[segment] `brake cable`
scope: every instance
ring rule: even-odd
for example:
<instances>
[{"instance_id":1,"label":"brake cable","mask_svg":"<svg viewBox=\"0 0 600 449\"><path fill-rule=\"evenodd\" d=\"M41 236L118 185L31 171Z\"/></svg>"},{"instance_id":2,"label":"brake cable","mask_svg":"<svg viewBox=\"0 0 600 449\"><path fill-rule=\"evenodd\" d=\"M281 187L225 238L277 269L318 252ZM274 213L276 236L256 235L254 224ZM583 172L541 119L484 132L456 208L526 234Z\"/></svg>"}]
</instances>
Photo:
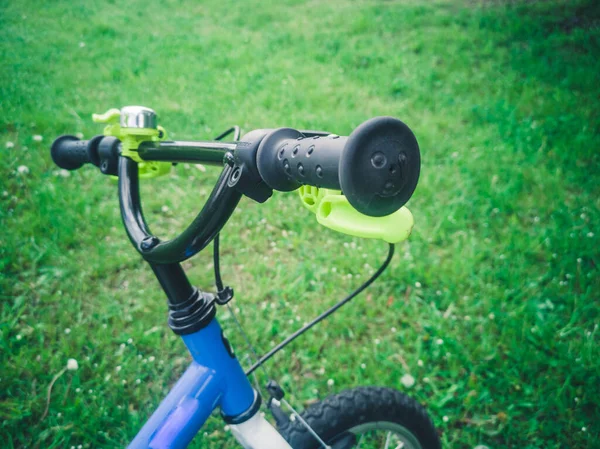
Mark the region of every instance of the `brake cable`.
<instances>
[{"instance_id":1,"label":"brake cable","mask_svg":"<svg viewBox=\"0 0 600 449\"><path fill-rule=\"evenodd\" d=\"M308 323L281 342L258 360L246 373L248 375L255 371L259 367L287 345L317 324L332 314L359 294L376 280L388 266L393 256L395 247L394 244L390 243L387 258L375 273L366 281L349 295Z\"/></svg>"},{"instance_id":2,"label":"brake cable","mask_svg":"<svg viewBox=\"0 0 600 449\"><path fill-rule=\"evenodd\" d=\"M233 297L234 292L232 288L228 286L224 287L220 271L219 237L220 234L217 234L214 239L213 250L213 259L215 282L217 289L216 302L221 305L227 304ZM241 130L239 126L235 125L217 136L214 140L221 140L228 135L233 133L233 140L237 142L240 138Z\"/></svg>"}]
</instances>

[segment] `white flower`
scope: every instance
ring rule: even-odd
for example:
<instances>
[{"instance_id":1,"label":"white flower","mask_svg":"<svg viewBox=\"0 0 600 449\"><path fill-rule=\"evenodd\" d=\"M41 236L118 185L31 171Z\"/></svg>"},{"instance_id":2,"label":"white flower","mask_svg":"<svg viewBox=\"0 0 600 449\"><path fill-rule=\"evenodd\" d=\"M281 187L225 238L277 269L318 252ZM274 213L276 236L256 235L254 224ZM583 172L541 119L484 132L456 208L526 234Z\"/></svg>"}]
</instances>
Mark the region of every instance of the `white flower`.
<instances>
[{"instance_id":1,"label":"white flower","mask_svg":"<svg viewBox=\"0 0 600 449\"><path fill-rule=\"evenodd\" d=\"M17 340L21 340L22 339L22 335L20 334L19 333L16 337Z\"/></svg>"},{"instance_id":2,"label":"white flower","mask_svg":"<svg viewBox=\"0 0 600 449\"><path fill-rule=\"evenodd\" d=\"M331 387L334 385L334 381L333 379L329 379L327 382L327 384L330 388Z\"/></svg>"},{"instance_id":3,"label":"white flower","mask_svg":"<svg viewBox=\"0 0 600 449\"><path fill-rule=\"evenodd\" d=\"M20 165L17 169L17 173L25 175L28 174L30 170L29 169L28 167L24 165Z\"/></svg>"},{"instance_id":4,"label":"white flower","mask_svg":"<svg viewBox=\"0 0 600 449\"><path fill-rule=\"evenodd\" d=\"M587 426L586 428L585 426L581 428L582 433L583 432L586 432L587 430Z\"/></svg>"},{"instance_id":5,"label":"white flower","mask_svg":"<svg viewBox=\"0 0 600 449\"><path fill-rule=\"evenodd\" d=\"M396 333L397 329L394 327L392 327L391 330L392 333Z\"/></svg>"},{"instance_id":6,"label":"white flower","mask_svg":"<svg viewBox=\"0 0 600 449\"><path fill-rule=\"evenodd\" d=\"M59 176L65 178L70 177L71 173L71 172L65 169L62 169L55 173Z\"/></svg>"},{"instance_id":7,"label":"white flower","mask_svg":"<svg viewBox=\"0 0 600 449\"><path fill-rule=\"evenodd\" d=\"M443 419L443 422L447 423L449 420L448 416L443 416L442 421Z\"/></svg>"},{"instance_id":8,"label":"white flower","mask_svg":"<svg viewBox=\"0 0 600 449\"><path fill-rule=\"evenodd\" d=\"M149 362L154 362L155 360L155 356L150 356L148 359Z\"/></svg>"},{"instance_id":9,"label":"white flower","mask_svg":"<svg viewBox=\"0 0 600 449\"><path fill-rule=\"evenodd\" d=\"M69 334L71 333L71 329L69 328L65 328L64 333L68 335Z\"/></svg>"},{"instance_id":10,"label":"white flower","mask_svg":"<svg viewBox=\"0 0 600 449\"><path fill-rule=\"evenodd\" d=\"M161 208L161 210L164 214L165 213L169 211L169 207L167 205L163 205Z\"/></svg>"},{"instance_id":11,"label":"white flower","mask_svg":"<svg viewBox=\"0 0 600 449\"><path fill-rule=\"evenodd\" d=\"M39 135L34 135L33 138L33 140L37 142L41 142L43 140L43 136Z\"/></svg>"},{"instance_id":12,"label":"white flower","mask_svg":"<svg viewBox=\"0 0 600 449\"><path fill-rule=\"evenodd\" d=\"M587 235L588 238L592 238L594 235L594 233L592 232L588 232Z\"/></svg>"},{"instance_id":13,"label":"white flower","mask_svg":"<svg viewBox=\"0 0 600 449\"><path fill-rule=\"evenodd\" d=\"M360 365L361 369L364 369L362 370L366 369L366 365L367 364L363 363Z\"/></svg>"},{"instance_id":14,"label":"white flower","mask_svg":"<svg viewBox=\"0 0 600 449\"><path fill-rule=\"evenodd\" d=\"M494 320L495 319L495 315L494 313L490 313L488 316L488 317L490 320Z\"/></svg>"},{"instance_id":15,"label":"white flower","mask_svg":"<svg viewBox=\"0 0 600 449\"><path fill-rule=\"evenodd\" d=\"M84 135L82 132L78 132L74 135L78 138L81 139L83 139Z\"/></svg>"},{"instance_id":16,"label":"white flower","mask_svg":"<svg viewBox=\"0 0 600 449\"><path fill-rule=\"evenodd\" d=\"M436 341L437 346L438 345L442 345L444 342L444 340L440 338L439 337Z\"/></svg>"},{"instance_id":17,"label":"white flower","mask_svg":"<svg viewBox=\"0 0 600 449\"><path fill-rule=\"evenodd\" d=\"M133 339L131 338L130 337L127 341L127 344L132 344L133 343Z\"/></svg>"},{"instance_id":18,"label":"white flower","mask_svg":"<svg viewBox=\"0 0 600 449\"><path fill-rule=\"evenodd\" d=\"M407 388L411 388L415 383L415 378L411 375L407 373L403 375L400 380L403 385Z\"/></svg>"},{"instance_id":19,"label":"white flower","mask_svg":"<svg viewBox=\"0 0 600 449\"><path fill-rule=\"evenodd\" d=\"M67 362L67 370L69 370L74 371L78 369L78 363L76 359L70 358Z\"/></svg>"},{"instance_id":20,"label":"white flower","mask_svg":"<svg viewBox=\"0 0 600 449\"><path fill-rule=\"evenodd\" d=\"M202 172L206 172L206 169L204 165L200 164L196 164L196 168L200 171Z\"/></svg>"},{"instance_id":21,"label":"white flower","mask_svg":"<svg viewBox=\"0 0 600 449\"><path fill-rule=\"evenodd\" d=\"M80 389L79 387L75 389L76 394L77 393L80 393L81 391L81 387Z\"/></svg>"},{"instance_id":22,"label":"white flower","mask_svg":"<svg viewBox=\"0 0 600 449\"><path fill-rule=\"evenodd\" d=\"M374 341L375 345L379 345L381 343L380 339L376 338Z\"/></svg>"},{"instance_id":23,"label":"white flower","mask_svg":"<svg viewBox=\"0 0 600 449\"><path fill-rule=\"evenodd\" d=\"M12 148L14 147L14 143L9 141L7 142L6 143L6 148Z\"/></svg>"},{"instance_id":24,"label":"white flower","mask_svg":"<svg viewBox=\"0 0 600 449\"><path fill-rule=\"evenodd\" d=\"M141 382L141 380L140 379L136 379L135 383L139 385Z\"/></svg>"},{"instance_id":25,"label":"white flower","mask_svg":"<svg viewBox=\"0 0 600 449\"><path fill-rule=\"evenodd\" d=\"M421 283L417 281L416 283L415 281L415 287L417 288L421 288L422 286L422 284Z\"/></svg>"},{"instance_id":26,"label":"white flower","mask_svg":"<svg viewBox=\"0 0 600 449\"><path fill-rule=\"evenodd\" d=\"M79 45L80 48L86 47L84 46L86 45L85 42L80 42Z\"/></svg>"},{"instance_id":27,"label":"white flower","mask_svg":"<svg viewBox=\"0 0 600 449\"><path fill-rule=\"evenodd\" d=\"M417 362L417 364L419 367L423 367L424 365L423 361L420 358Z\"/></svg>"}]
</instances>

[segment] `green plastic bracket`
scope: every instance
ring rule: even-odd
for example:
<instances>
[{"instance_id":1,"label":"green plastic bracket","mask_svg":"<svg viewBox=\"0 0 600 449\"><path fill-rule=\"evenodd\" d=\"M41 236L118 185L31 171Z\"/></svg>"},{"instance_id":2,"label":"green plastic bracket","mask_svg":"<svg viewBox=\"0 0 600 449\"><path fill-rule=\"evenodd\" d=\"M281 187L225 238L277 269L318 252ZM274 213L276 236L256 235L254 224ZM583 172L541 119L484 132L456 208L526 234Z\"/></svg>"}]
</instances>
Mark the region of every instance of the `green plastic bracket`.
<instances>
[{"instance_id":1,"label":"green plastic bracket","mask_svg":"<svg viewBox=\"0 0 600 449\"><path fill-rule=\"evenodd\" d=\"M403 207L394 213L383 217L373 217L362 214L352 207L344 195L337 191L309 186L301 186L298 191L303 205L316 215L318 223L331 229L345 234L365 238L381 239L389 243L398 243L407 239L410 235L414 225L414 220L412 214L407 208Z\"/></svg>"},{"instance_id":2,"label":"green plastic bracket","mask_svg":"<svg viewBox=\"0 0 600 449\"><path fill-rule=\"evenodd\" d=\"M157 129L147 128L126 128L120 126L119 121L121 113L119 109L113 108L102 114L93 114L92 118L95 123L106 123L103 133L106 136L113 136L119 139L122 143L122 147L121 154L132 159L138 163L138 169L140 178L146 179L161 176L170 173L172 165L168 162L142 161L137 151L141 143L145 141L158 141L166 139L166 131L159 125Z\"/></svg>"}]
</instances>

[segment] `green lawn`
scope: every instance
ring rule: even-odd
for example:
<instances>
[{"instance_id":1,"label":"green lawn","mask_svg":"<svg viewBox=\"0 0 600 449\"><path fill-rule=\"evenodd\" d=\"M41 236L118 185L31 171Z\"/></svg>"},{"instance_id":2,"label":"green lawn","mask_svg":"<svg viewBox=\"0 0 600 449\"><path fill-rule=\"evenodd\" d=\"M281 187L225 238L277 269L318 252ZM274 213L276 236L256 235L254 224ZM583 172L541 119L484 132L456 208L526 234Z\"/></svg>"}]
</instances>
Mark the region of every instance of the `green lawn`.
<instances>
[{"instance_id":1,"label":"green lawn","mask_svg":"<svg viewBox=\"0 0 600 449\"><path fill-rule=\"evenodd\" d=\"M2 299L0 337L0 440L5 448L117 447L130 440L190 360L181 342L167 327L165 299L150 270L132 248L121 226L115 184L91 166L70 174L59 171L48 157L52 138L64 133L99 134L101 127L91 122L91 113L131 104L152 106L173 139L208 139L235 123L247 130L263 127L291 126L346 134L363 121L375 115L395 115L413 128L421 147L423 163L420 185L409 205L417 223L411 239L398 247L390 269L369 291L274 359L269 368L298 407L353 385L381 384L405 390L428 407L448 448L594 448L600 437L599 267L600 263L600 6L594 1L429 1L425 0L245 1L12 2L0 0L0 293ZM277 194L263 206L245 198L223 233L223 276L237 291L233 305L261 353L361 283L386 256L386 244L347 237L319 227L294 194ZM219 172L181 164L168 176L143 185L147 215L158 236L174 236L196 215ZM212 260L210 250L184 263L194 283L203 289L212 289ZM234 447L220 420L214 417L193 448ZM249 366L246 347L226 309L218 314L244 365ZM63 373L53 385L48 413L43 419L49 385L71 357L77 360L80 369ZM409 372L417 383L407 390L399 380Z\"/></svg>"}]
</instances>

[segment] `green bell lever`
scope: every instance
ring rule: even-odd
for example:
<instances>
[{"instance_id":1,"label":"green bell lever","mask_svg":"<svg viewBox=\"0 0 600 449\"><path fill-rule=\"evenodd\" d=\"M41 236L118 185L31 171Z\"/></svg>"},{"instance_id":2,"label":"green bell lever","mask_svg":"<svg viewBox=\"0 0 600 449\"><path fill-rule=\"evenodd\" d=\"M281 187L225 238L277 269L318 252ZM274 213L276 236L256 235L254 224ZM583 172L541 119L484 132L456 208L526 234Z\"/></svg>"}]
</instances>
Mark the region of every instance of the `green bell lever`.
<instances>
[{"instance_id":1,"label":"green bell lever","mask_svg":"<svg viewBox=\"0 0 600 449\"><path fill-rule=\"evenodd\" d=\"M168 174L171 169L172 163L151 161L142 161L138 153L139 146L143 142L150 141L157 142L166 139L166 133L163 127L157 125L157 115L152 109L140 106L128 106L121 109L112 108L103 114L92 114L92 120L97 123L106 123L103 134L107 136L113 136L119 139L122 144L121 155L128 157L138 163L139 177L145 179L152 178Z\"/></svg>"},{"instance_id":2,"label":"green bell lever","mask_svg":"<svg viewBox=\"0 0 600 449\"><path fill-rule=\"evenodd\" d=\"M303 185L298 190L303 205L316 215L318 223L333 230L349 235L365 238L381 239L389 243L398 243L407 239L410 235L414 225L414 220L410 211L405 206L390 215L379 217L374 217L365 215L357 211L339 191L332 190Z\"/></svg>"}]
</instances>

